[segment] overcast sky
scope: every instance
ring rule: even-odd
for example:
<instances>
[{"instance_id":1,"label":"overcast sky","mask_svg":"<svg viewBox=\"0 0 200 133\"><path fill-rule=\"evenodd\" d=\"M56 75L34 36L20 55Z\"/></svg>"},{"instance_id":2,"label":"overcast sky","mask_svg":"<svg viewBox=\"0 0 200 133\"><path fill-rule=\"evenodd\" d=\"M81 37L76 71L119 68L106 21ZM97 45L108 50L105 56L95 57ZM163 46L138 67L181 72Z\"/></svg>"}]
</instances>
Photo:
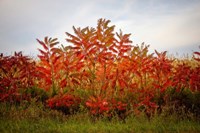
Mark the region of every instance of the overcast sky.
<instances>
[{"instance_id":1,"label":"overcast sky","mask_svg":"<svg viewBox=\"0 0 200 133\"><path fill-rule=\"evenodd\" d=\"M65 40L66 37L65 32L73 33L72 26L79 27L84 27L89 26L96 27L97 21L100 18L105 18L111 20L111 25L116 25L116 32L120 29L125 33L131 33L131 40L133 41L133 45L144 43L150 45L151 53L155 49L159 51L168 51L175 54L176 52L180 54L187 53L191 54L195 50L199 51L200 41L200 0L78 0L59 0L55 1L51 0L0 0L0 53L10 54L16 51L23 51L24 54L33 55L37 55L37 48L41 48L40 47L35 38L42 39L46 36L53 37L57 37L62 44L69 45Z\"/></svg>"}]
</instances>

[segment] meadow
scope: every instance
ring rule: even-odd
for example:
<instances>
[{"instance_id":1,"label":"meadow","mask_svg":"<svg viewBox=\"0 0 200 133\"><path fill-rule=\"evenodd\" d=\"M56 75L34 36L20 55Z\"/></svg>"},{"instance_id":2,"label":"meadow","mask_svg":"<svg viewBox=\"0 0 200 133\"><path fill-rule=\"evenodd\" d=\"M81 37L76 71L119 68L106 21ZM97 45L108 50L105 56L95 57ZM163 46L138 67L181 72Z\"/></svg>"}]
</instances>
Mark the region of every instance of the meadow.
<instances>
[{"instance_id":1,"label":"meadow","mask_svg":"<svg viewBox=\"0 0 200 133\"><path fill-rule=\"evenodd\" d=\"M65 46L59 43L57 38L52 38L46 37L42 40L37 39L38 43L41 47L37 59L33 59L24 55L20 52L16 52L12 55L6 56L1 53L0 57L0 132L200 132L200 125L200 52L197 51L193 53L192 58L185 58L183 59L167 56L167 51L150 53L148 50L149 46L143 43L140 45L132 45L132 41L129 39L131 34L123 34L122 31L114 33L115 26L110 24L110 20L99 19L96 28L91 27L79 28L73 27L74 35L66 32L67 37L66 40L69 44Z\"/></svg>"}]
</instances>

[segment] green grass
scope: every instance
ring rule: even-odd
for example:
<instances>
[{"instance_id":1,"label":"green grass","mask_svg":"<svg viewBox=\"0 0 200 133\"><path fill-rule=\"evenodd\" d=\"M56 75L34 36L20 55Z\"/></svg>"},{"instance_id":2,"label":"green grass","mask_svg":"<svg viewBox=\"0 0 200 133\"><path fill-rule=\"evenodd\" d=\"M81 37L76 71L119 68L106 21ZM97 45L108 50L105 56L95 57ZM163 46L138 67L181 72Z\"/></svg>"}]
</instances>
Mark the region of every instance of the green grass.
<instances>
[{"instance_id":1,"label":"green grass","mask_svg":"<svg viewBox=\"0 0 200 133\"><path fill-rule=\"evenodd\" d=\"M0 109L0 133L21 133L25 132L43 133L49 132L47 133L87 133L127 133L154 132L175 132L179 133L184 132L200 132L200 124L198 121L186 119L182 120L177 119L175 116L166 117L162 116L157 116L153 117L150 121L143 115L137 117L131 116L128 117L125 122L121 121L116 118L114 118L110 121L104 118L95 121L91 119L87 113L78 113L70 116L66 116L59 112L46 109L41 105L37 105L35 104L30 106L24 110L25 107L21 106L20 107L12 106L4 104L1 104Z\"/></svg>"}]
</instances>

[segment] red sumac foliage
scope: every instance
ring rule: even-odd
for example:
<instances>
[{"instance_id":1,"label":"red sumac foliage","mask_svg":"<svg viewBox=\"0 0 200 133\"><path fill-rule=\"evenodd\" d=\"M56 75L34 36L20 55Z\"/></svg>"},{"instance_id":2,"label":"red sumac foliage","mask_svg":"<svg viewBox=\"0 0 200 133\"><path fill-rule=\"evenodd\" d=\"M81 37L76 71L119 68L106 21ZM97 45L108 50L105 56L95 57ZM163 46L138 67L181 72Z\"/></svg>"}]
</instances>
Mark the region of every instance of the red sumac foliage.
<instances>
[{"instance_id":1,"label":"red sumac foliage","mask_svg":"<svg viewBox=\"0 0 200 133\"><path fill-rule=\"evenodd\" d=\"M57 95L47 100L47 104L49 107L53 109L60 110L64 113L67 114L74 113L79 107L79 105L81 101L81 99L77 96L71 94L67 94L67 93L65 94Z\"/></svg>"},{"instance_id":2,"label":"red sumac foliage","mask_svg":"<svg viewBox=\"0 0 200 133\"><path fill-rule=\"evenodd\" d=\"M111 117L115 114L118 114L120 116L123 114L125 114L127 109L127 104L121 101L119 101L115 99L111 99L103 98L103 96L91 96L86 102L86 106L89 110L92 115L95 116L99 116L97 117L102 116Z\"/></svg>"},{"instance_id":3,"label":"red sumac foliage","mask_svg":"<svg viewBox=\"0 0 200 133\"><path fill-rule=\"evenodd\" d=\"M108 115L110 112L110 106L106 98L102 98L101 96L97 96L97 97L92 96L86 101L86 105L89 109L91 114L94 115Z\"/></svg>"},{"instance_id":4,"label":"red sumac foliage","mask_svg":"<svg viewBox=\"0 0 200 133\"><path fill-rule=\"evenodd\" d=\"M38 56L40 60L37 65L37 70L39 73L38 77L42 80L37 81L39 82L39 86L49 92L50 92L51 97L59 93L63 93L63 88L68 88L72 89L75 85L80 84L80 80L81 70L84 65L83 61L82 60L83 56L81 54L75 53L74 49L70 48L72 47L68 47L58 48L59 41L58 43L57 38L53 39L51 38L45 37L44 41L37 40L43 46L43 50L39 49L41 55L38 55Z\"/></svg>"},{"instance_id":5,"label":"red sumac foliage","mask_svg":"<svg viewBox=\"0 0 200 133\"><path fill-rule=\"evenodd\" d=\"M39 80L39 86L47 91L51 91L51 95L55 95L57 93L58 85L57 81L60 81L61 77L62 78L60 74L63 67L63 61L62 63L63 54L62 50L60 48L56 48L56 46L59 42L58 43L57 38L52 39L52 38L45 37L44 41L37 40L39 43L43 48L44 49L39 49L40 55L38 55L38 56L40 60L37 65L37 71L39 72L38 76Z\"/></svg>"},{"instance_id":6,"label":"red sumac foliage","mask_svg":"<svg viewBox=\"0 0 200 133\"><path fill-rule=\"evenodd\" d=\"M45 37L44 41L37 40L44 49L39 49L40 53L38 56L40 60L37 62L38 80L39 86L51 94L52 98L48 102L50 107L54 108L58 106L69 107L68 103L62 103L65 94L70 95L76 94L85 102L84 106L88 108L91 114L96 115L104 115L111 116L113 111L120 112L126 112L130 111L130 107L135 108L132 110L142 109L148 114L154 113L155 110L165 105L170 99L169 95L171 90L177 90L172 93L180 93L181 90L188 89L193 92L199 91L200 85L200 79L199 52L194 52L193 60L195 65L180 62L175 59L171 59L167 57L167 52L157 52L149 54L148 50L149 46L142 43L141 46L136 45L136 46L131 45L132 41L129 39L131 34L123 34L122 31L114 33L115 25L110 25L110 20L103 19L99 19L96 28L91 27L79 28L73 27L74 35L66 32L67 37L66 41L73 45L63 46L59 48L57 39Z\"/></svg>"},{"instance_id":7,"label":"red sumac foliage","mask_svg":"<svg viewBox=\"0 0 200 133\"><path fill-rule=\"evenodd\" d=\"M6 101L13 102L18 101L18 102L23 99L27 99L28 97L25 93L26 89L29 88L33 87L35 84L36 74L35 67L36 69L35 62L31 58L22 55L22 52L17 53L15 52L13 56L3 56L3 53L0 57L0 101Z\"/></svg>"}]
</instances>

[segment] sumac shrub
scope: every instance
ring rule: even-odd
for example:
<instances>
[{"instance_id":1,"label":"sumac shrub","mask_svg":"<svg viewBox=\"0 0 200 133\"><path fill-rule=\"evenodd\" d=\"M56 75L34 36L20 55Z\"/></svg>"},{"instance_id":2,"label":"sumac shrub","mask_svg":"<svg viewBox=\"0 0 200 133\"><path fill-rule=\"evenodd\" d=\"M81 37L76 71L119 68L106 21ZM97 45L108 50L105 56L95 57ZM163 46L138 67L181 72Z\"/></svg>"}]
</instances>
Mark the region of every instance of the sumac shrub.
<instances>
[{"instance_id":1,"label":"sumac shrub","mask_svg":"<svg viewBox=\"0 0 200 133\"><path fill-rule=\"evenodd\" d=\"M17 102L21 102L19 101L26 99L27 101L30 97L31 96L24 92L26 92L26 89L33 87L35 84L36 74L37 74L35 70L36 66L35 64L37 64L32 59L26 56L23 56L21 52L17 53L15 52L13 56L3 56L3 53L0 57L0 101Z\"/></svg>"},{"instance_id":2,"label":"sumac shrub","mask_svg":"<svg viewBox=\"0 0 200 133\"><path fill-rule=\"evenodd\" d=\"M65 114L71 114L77 112L79 108L79 105L81 101L81 99L77 96L70 94L66 94L68 93L64 94L57 95L47 100L47 105L52 109L58 110L63 112Z\"/></svg>"},{"instance_id":3,"label":"sumac shrub","mask_svg":"<svg viewBox=\"0 0 200 133\"><path fill-rule=\"evenodd\" d=\"M130 38L130 34L125 34L121 31L115 32L115 25L110 25L110 20L103 19L99 19L95 28L91 27L79 28L73 27L74 34L66 33L67 37L66 40L69 44L66 46L60 44L57 38L53 38L45 37L43 40L36 39L42 48L39 49L38 60L34 61L30 58L21 54L23 53L16 53L12 56L8 56L0 55L0 101L18 102L24 99L36 98L37 100L46 101L46 104L49 108L62 111L66 114L71 114L79 110L79 107L83 107L93 116L99 118L100 116L111 118L116 115L120 118L125 119L130 113L141 114L137 112L144 112L150 118L157 112L161 113L168 108L175 107L169 111L177 112L184 108L184 112L192 112L195 116L199 116L200 105L199 101L200 79L200 71L199 52L194 52L193 58L184 60L178 59L169 59L166 51L160 52L149 53L148 49L149 45L142 44L140 45L132 45Z\"/></svg>"},{"instance_id":4,"label":"sumac shrub","mask_svg":"<svg viewBox=\"0 0 200 133\"><path fill-rule=\"evenodd\" d=\"M120 101L117 99L110 99L104 98L101 96L91 96L86 102L86 107L88 108L91 115L97 117L97 118L102 117L107 117L111 119L113 117L117 115L120 119L124 120L128 115L127 106L129 104L122 102L124 101Z\"/></svg>"},{"instance_id":5,"label":"sumac shrub","mask_svg":"<svg viewBox=\"0 0 200 133\"><path fill-rule=\"evenodd\" d=\"M67 37L66 41L73 45L63 46L61 48L55 47L59 44L57 40L45 37L44 41L37 40L43 46L43 50L39 48L40 54L38 57L40 58L37 69L41 74L41 88L50 93L50 101L55 98L62 97L60 94L77 94L82 100L79 104L84 104L90 113L92 115L97 117L102 116L112 117L114 113L121 117L120 114L125 116L131 112L145 112L149 119L157 110L161 113L164 107L168 106L171 103L180 103L175 106L186 106L187 102L176 102L182 94L185 90L189 89L190 95L189 93L183 96L187 97L194 96L199 90L199 57L198 59L199 53L195 51L193 59L195 66L192 66L188 63L183 63L177 59L171 59L167 57L167 52L161 52L149 53L148 48L150 47L142 42L141 46L137 45L135 46L131 45L132 41L129 39L131 34L123 34L122 31L114 33L115 25L110 25L110 20L100 19L99 18L96 29L92 27L78 28L73 27L74 35L66 32ZM191 110L189 105L186 107ZM187 98L189 101L193 99ZM195 107L198 104L194 103ZM193 61L188 59L189 62ZM62 107L68 105L62 105Z\"/></svg>"}]
</instances>

